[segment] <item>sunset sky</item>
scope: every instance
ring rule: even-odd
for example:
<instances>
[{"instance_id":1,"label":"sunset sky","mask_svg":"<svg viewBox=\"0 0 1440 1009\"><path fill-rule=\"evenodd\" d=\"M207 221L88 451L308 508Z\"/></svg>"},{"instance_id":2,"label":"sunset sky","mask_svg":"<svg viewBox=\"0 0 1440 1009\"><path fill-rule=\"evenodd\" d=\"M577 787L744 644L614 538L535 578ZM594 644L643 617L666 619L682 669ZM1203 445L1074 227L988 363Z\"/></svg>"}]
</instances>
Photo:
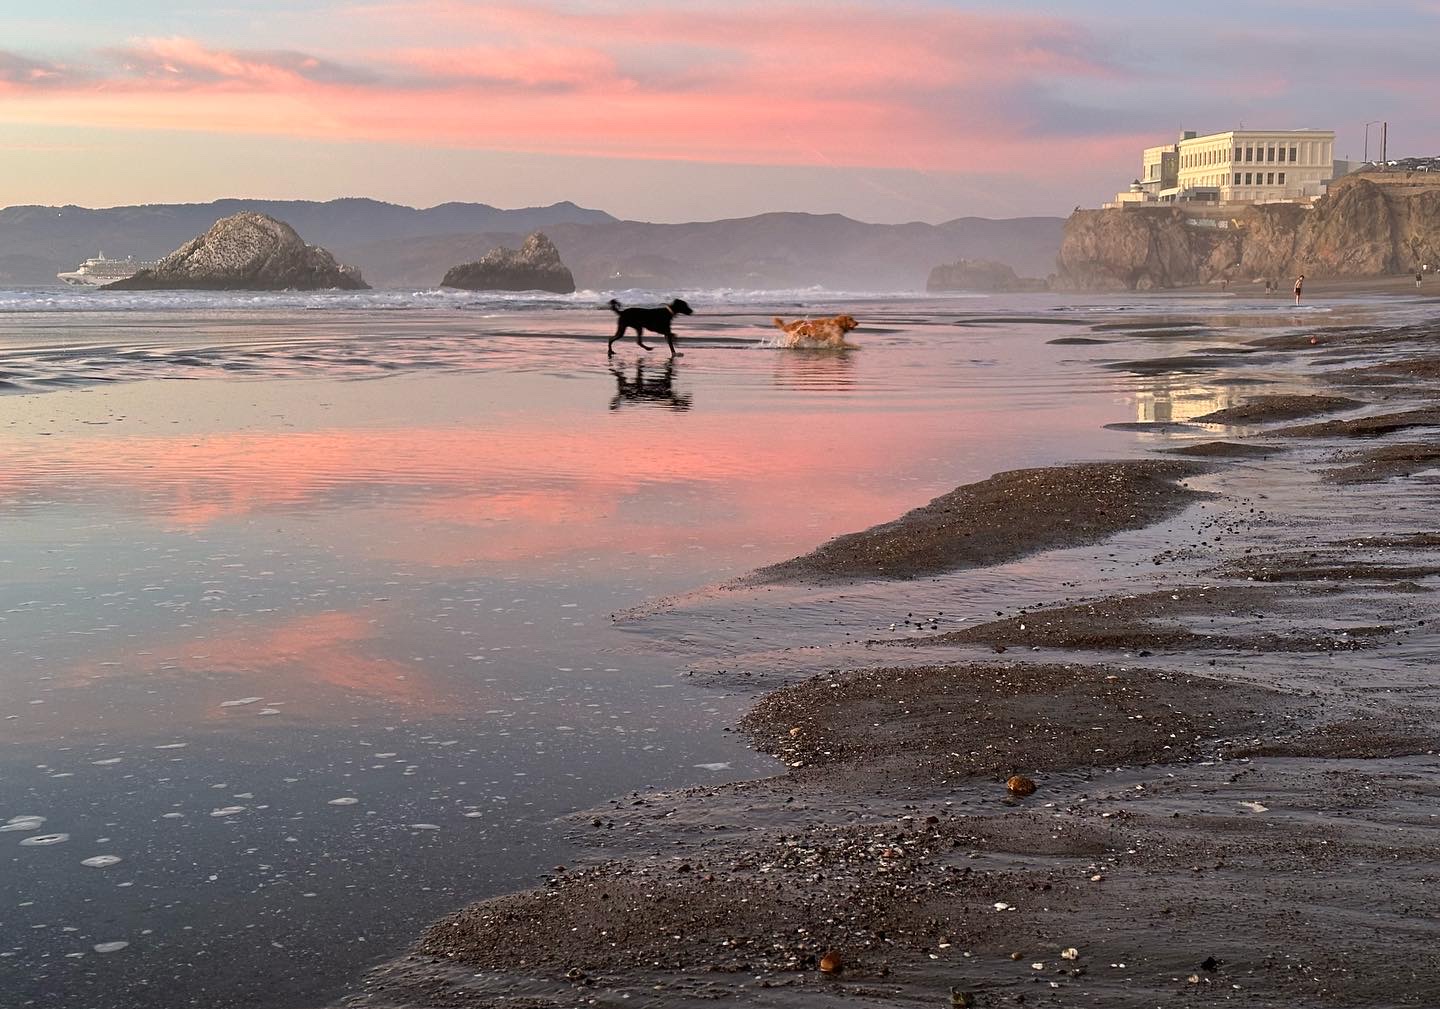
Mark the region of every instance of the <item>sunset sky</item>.
<instances>
[{"instance_id":1,"label":"sunset sky","mask_svg":"<svg viewBox=\"0 0 1440 1009\"><path fill-rule=\"evenodd\" d=\"M1140 150L1185 130L1315 127L1337 130L1336 156L1361 158L1366 121L1388 119L1391 156L1440 153L1440 71L1432 50L1440 31L1440 0L1359 4L1344 0L1134 6L1108 2L812 0L536 0L532 2L269 0L195 5L167 0L114 0L83 6L0 0L0 206L33 203L97 206L239 197L326 199L358 194L422 207L452 200L519 206L570 200L626 217L662 221L713 219L776 210L836 211L872 221L944 220L963 215L1061 214L1105 200L1137 174ZM1378 125L1370 131L1370 153L1378 153Z\"/></svg>"}]
</instances>

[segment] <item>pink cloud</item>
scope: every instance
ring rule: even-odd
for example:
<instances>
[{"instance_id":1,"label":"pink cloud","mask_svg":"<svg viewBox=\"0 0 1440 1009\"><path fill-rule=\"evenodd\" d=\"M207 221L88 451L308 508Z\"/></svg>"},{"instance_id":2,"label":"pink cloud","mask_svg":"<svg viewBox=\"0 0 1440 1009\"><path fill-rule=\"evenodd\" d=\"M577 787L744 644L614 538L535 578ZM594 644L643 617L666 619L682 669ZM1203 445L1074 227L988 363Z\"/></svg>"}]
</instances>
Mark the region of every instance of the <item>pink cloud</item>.
<instances>
[{"instance_id":1,"label":"pink cloud","mask_svg":"<svg viewBox=\"0 0 1440 1009\"><path fill-rule=\"evenodd\" d=\"M347 16L393 45L348 62L308 53L230 51L185 38L144 39L109 54L120 63L95 82L41 89L20 78L0 76L0 90L25 97L0 108L0 122L100 126L385 141L524 152L768 164L826 164L980 170L1012 167L1034 150L1026 129L1039 131L1044 119L1028 115L1037 80L1113 79L1084 30L1057 19L941 10L885 10L858 3L803 9L787 4L634 8L603 5L576 10L551 5L434 3L357 6Z\"/></svg>"}]
</instances>

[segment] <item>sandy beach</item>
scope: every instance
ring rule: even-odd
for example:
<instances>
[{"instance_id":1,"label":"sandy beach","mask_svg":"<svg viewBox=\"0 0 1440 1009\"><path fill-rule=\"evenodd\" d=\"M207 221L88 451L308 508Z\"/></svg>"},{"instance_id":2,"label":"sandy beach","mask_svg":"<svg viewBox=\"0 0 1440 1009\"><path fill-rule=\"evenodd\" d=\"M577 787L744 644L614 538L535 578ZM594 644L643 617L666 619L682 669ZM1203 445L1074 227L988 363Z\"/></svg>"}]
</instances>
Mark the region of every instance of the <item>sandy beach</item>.
<instances>
[{"instance_id":1,"label":"sandy beach","mask_svg":"<svg viewBox=\"0 0 1440 1009\"><path fill-rule=\"evenodd\" d=\"M628 346L606 360L609 312L580 298L488 303L457 295L129 296L123 303L24 294L0 317L6 511L14 528L0 614L16 660L0 676L4 969L17 1004L117 1009L758 1004L975 1005L1428 1005L1436 919L1420 896L1436 875L1434 635L1440 540L1434 525L1435 336L1423 301L1345 299L1298 312L1259 301L1172 297L772 301L699 294L672 366ZM863 320L848 355L775 348L770 317L839 311Z\"/></svg>"},{"instance_id":2,"label":"sandy beach","mask_svg":"<svg viewBox=\"0 0 1440 1009\"><path fill-rule=\"evenodd\" d=\"M957 489L888 523L838 538L710 593L632 614L631 620L750 620L757 650L693 668L711 688L754 699L736 730L785 769L759 781L626 795L566 819L574 853L537 888L478 903L431 926L410 954L371 973L342 1004L349 1007L652 1005L1248 1006L1432 1006L1440 989L1440 916L1426 896L1440 872L1437 703L1433 682L1436 555L1434 446L1440 330L1428 325L1387 328L1317 325L1222 356L1197 350L1198 368L1242 381L1236 403L1178 424L1156 421L1145 454L1131 460L1005 473ZM767 650L763 638L798 608L829 610L845 641ZM860 635L883 583L890 599L915 603L889 635ZM1242 384L1248 372L1308 391L1274 396ZM1011 794L1012 775L1033 780L1034 794ZM995 590L1010 569L1024 590Z\"/></svg>"}]
</instances>

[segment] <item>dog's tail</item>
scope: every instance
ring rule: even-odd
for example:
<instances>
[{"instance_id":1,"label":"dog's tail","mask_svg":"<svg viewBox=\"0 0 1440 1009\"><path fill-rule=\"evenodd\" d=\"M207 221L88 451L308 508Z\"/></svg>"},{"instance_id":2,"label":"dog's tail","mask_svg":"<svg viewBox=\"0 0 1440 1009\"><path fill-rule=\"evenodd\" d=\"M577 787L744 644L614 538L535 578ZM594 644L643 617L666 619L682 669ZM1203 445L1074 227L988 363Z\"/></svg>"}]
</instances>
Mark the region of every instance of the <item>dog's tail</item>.
<instances>
[{"instance_id":1,"label":"dog's tail","mask_svg":"<svg viewBox=\"0 0 1440 1009\"><path fill-rule=\"evenodd\" d=\"M618 299L611 299L608 304L611 310L618 314L622 312L622 307Z\"/></svg>"},{"instance_id":2,"label":"dog's tail","mask_svg":"<svg viewBox=\"0 0 1440 1009\"><path fill-rule=\"evenodd\" d=\"M779 317L774 317L772 321L775 327L784 331L786 325L784 320Z\"/></svg>"}]
</instances>

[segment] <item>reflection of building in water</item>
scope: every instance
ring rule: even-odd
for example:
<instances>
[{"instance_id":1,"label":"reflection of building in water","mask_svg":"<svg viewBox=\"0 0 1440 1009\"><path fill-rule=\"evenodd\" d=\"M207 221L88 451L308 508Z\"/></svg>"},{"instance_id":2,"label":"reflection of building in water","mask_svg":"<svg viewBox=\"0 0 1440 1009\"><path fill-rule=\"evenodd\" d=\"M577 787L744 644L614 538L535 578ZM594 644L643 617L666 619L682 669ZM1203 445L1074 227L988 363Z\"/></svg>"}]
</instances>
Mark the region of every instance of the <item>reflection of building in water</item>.
<instances>
[{"instance_id":1,"label":"reflection of building in water","mask_svg":"<svg viewBox=\"0 0 1440 1009\"><path fill-rule=\"evenodd\" d=\"M1235 405L1237 397L1231 388L1199 385L1177 386L1162 382L1151 382L1148 387L1137 390L1135 395L1136 419L1141 422L1183 422L1208 413Z\"/></svg>"},{"instance_id":2,"label":"reflection of building in water","mask_svg":"<svg viewBox=\"0 0 1440 1009\"><path fill-rule=\"evenodd\" d=\"M617 383L617 391L610 404L610 410L616 410L627 404L642 404L657 405L680 411L687 410L692 406L691 394L676 392L673 385L675 366L673 357L658 372L653 369L647 376L644 361L635 363L633 379L619 367L613 365L609 368Z\"/></svg>"}]
</instances>

